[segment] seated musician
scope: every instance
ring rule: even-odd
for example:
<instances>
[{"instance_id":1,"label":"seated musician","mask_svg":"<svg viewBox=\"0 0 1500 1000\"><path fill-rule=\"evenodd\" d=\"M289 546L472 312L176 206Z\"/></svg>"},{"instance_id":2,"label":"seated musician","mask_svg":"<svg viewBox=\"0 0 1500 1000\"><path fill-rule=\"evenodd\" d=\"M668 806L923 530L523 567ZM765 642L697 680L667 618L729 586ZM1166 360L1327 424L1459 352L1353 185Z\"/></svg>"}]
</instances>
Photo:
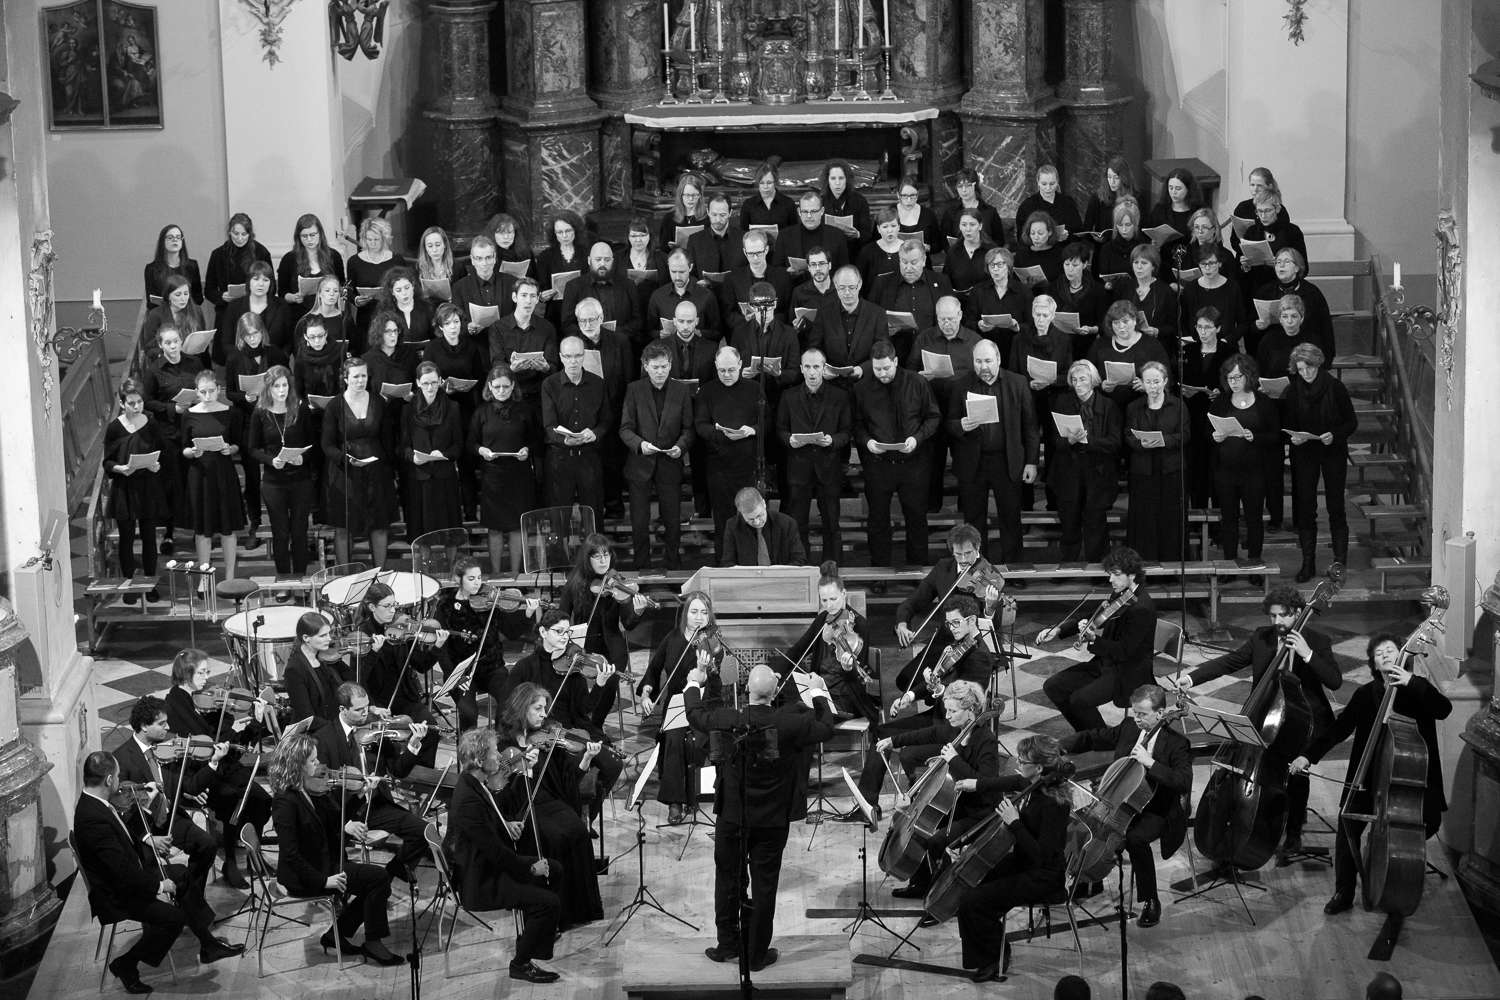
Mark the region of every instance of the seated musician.
<instances>
[{"instance_id":1,"label":"seated musician","mask_svg":"<svg viewBox=\"0 0 1500 1000\"><path fill-rule=\"evenodd\" d=\"M890 720L876 730L880 741L903 733L928 729L940 721L939 709L946 685L957 680L971 681L983 691L989 683L993 670L993 659L980 638L977 621L979 608L971 595L959 594L949 599L942 618L948 636L939 631L898 674L897 683L902 692L890 707ZM887 771L876 742L866 753L859 783L859 792L873 807L877 823L881 815L878 799ZM937 744L907 746L902 753L903 764L909 771L937 753ZM861 821L857 810L848 820ZM903 711L907 713L904 718L894 718Z\"/></svg>"},{"instance_id":2,"label":"seated musician","mask_svg":"<svg viewBox=\"0 0 1500 1000\"><path fill-rule=\"evenodd\" d=\"M1313 742L1318 743L1326 738L1334 724L1334 716L1326 692L1339 689L1343 678L1328 638L1311 629L1292 630L1295 619L1306 603L1302 595L1292 587L1278 587L1268 592L1261 604L1271 623L1257 629L1245 643L1233 652L1212 659L1177 679L1179 689L1189 690L1197 684L1251 667L1253 682L1258 683L1281 648L1289 648L1293 655L1292 673L1298 681L1312 714ZM1305 821L1310 785L1307 774L1289 774L1286 783L1286 820L1284 838L1277 852L1276 862L1279 867L1286 867L1302 849L1301 834Z\"/></svg>"},{"instance_id":3,"label":"seated musician","mask_svg":"<svg viewBox=\"0 0 1500 1000\"><path fill-rule=\"evenodd\" d=\"M453 692L462 732L478 724L477 694L482 691L490 695L492 716L498 716L507 684L502 642L506 639L521 639L529 634L535 616L539 615L539 603L528 599L524 607L509 611L501 610L483 594L483 569L480 560L464 556L453 564L458 584L439 592L434 617L450 635L444 651L455 668L471 656L475 657L468 675ZM475 640L456 634L471 633Z\"/></svg>"},{"instance_id":4,"label":"seated musician","mask_svg":"<svg viewBox=\"0 0 1500 1000\"><path fill-rule=\"evenodd\" d=\"M210 670L207 654L197 649L184 649L177 653L171 664L171 674L174 684L164 698L169 727L180 736L208 736L217 741L233 741L244 746L257 746L268 734L261 720L265 705L257 699L251 712L236 719L231 711L200 711L194 706L193 695L207 688ZM270 816L271 797L253 780L252 769L241 762L236 753L226 757L214 771L207 793L209 806L223 827L224 881L236 889L248 889L249 885L238 867L236 856L241 828L248 824L259 833Z\"/></svg>"},{"instance_id":5,"label":"seated musician","mask_svg":"<svg viewBox=\"0 0 1500 1000\"><path fill-rule=\"evenodd\" d=\"M908 885L892 890L897 898L924 899L937 872L946 861L945 849L950 843L988 815L993 804L1000 763L998 744L988 730L977 727L965 736L962 731L984 711L984 688L970 681L953 681L945 688L942 698L945 719L927 728L902 732L882 738L876 745L876 751L883 754L895 749L919 748L931 752L919 762L911 754L903 753L901 759L908 786L931 758L940 756L946 760L953 780L966 782L967 792L954 808L951 823L927 845L927 854ZM976 782L985 782L981 791Z\"/></svg>"},{"instance_id":6,"label":"seated musician","mask_svg":"<svg viewBox=\"0 0 1500 1000\"><path fill-rule=\"evenodd\" d=\"M575 563L559 596L559 608L570 622L586 625L583 647L586 652L605 655L614 669L609 678L600 678L593 692L594 701L589 723L600 735L605 721L615 705L621 676L630 677L629 651L624 630L636 627L651 602L644 594L632 594L622 586L625 582L614 569L612 543L605 535L594 533L587 536L578 550ZM612 584L606 588L607 577Z\"/></svg>"},{"instance_id":7,"label":"seated musician","mask_svg":"<svg viewBox=\"0 0 1500 1000\"><path fill-rule=\"evenodd\" d=\"M1438 831L1446 805L1439 745L1435 723L1450 716L1452 704L1433 681L1412 671L1414 665L1403 660L1401 638L1386 632L1372 637L1367 648L1367 660L1373 679L1356 690L1329 729L1315 738L1305 754L1291 761L1294 775L1306 781L1308 766L1316 763L1352 733L1353 739L1346 781L1353 780L1369 741L1379 722L1379 710L1388 688L1395 688L1393 711L1415 722L1426 748L1427 778L1421 814L1427 839ZM1335 843L1334 872L1336 890L1323 909L1330 916L1349 910L1353 905L1359 864L1355 854L1368 821L1354 816L1370 816L1375 808L1367 776L1364 789L1346 795Z\"/></svg>"},{"instance_id":8,"label":"seated musician","mask_svg":"<svg viewBox=\"0 0 1500 1000\"><path fill-rule=\"evenodd\" d=\"M188 808L202 804L203 797L212 784L228 750L228 743L216 743L211 759L205 764L194 766L180 753L173 756L166 744L176 735L169 730L164 702L150 695L141 697L132 707L129 718L132 736L115 751L120 781L152 786L152 834L171 838L172 845L188 854L187 877L200 891L211 871L218 844L213 836L194 824Z\"/></svg>"},{"instance_id":9,"label":"seated musician","mask_svg":"<svg viewBox=\"0 0 1500 1000\"><path fill-rule=\"evenodd\" d=\"M847 592L834 561L821 564L818 591L820 612L781 660L773 665L783 683L787 673L795 668L817 674L822 677L835 711L835 721L840 722L858 715L868 719L872 728L878 724L880 708L867 686L879 682L870 672L869 626L867 619L848 605ZM796 692L784 690L782 701L796 701Z\"/></svg>"},{"instance_id":10,"label":"seated musician","mask_svg":"<svg viewBox=\"0 0 1500 1000\"><path fill-rule=\"evenodd\" d=\"M387 738L376 739L367 745L360 730L373 722L371 701L367 690L357 683L346 682L337 689L338 721L313 732L319 760L329 768L353 768L373 779L386 778L398 780L407 777L418 762L425 738L429 735L428 726L420 722L411 723L409 738L398 748ZM415 868L428 853L424 838L425 825L420 818L394 801L387 782L381 782L370 792L347 800L346 815L355 815L371 829L385 831L401 838L401 847L386 867L391 875L411 883L415 880Z\"/></svg>"},{"instance_id":11,"label":"seated musician","mask_svg":"<svg viewBox=\"0 0 1500 1000\"><path fill-rule=\"evenodd\" d=\"M963 893L958 912L963 968L977 970L971 978L976 982L1004 981L1010 957L1010 945L1005 936L1006 913L1014 907L1056 900L1064 895L1066 867L1065 850L1072 804L1064 784L1073 769L1055 738L1043 734L1025 737L1017 747L1018 773L994 778L962 779L955 786L971 791L1015 792L1040 779L1042 783L1027 795L1020 805L1003 797L994 809L1014 837L1014 848L981 882Z\"/></svg>"},{"instance_id":12,"label":"seated musician","mask_svg":"<svg viewBox=\"0 0 1500 1000\"><path fill-rule=\"evenodd\" d=\"M689 672L696 666L713 667L705 688L704 703L712 707L722 702L723 692L717 668L723 657L723 646L716 643L716 625L711 598L703 591L692 591L682 597L677 627L659 643L637 688L643 718L639 729L640 735L660 742L657 801L669 806L668 824L681 823L696 800L697 776L707 751L707 739L684 724L664 730L665 716L673 698L684 693Z\"/></svg>"},{"instance_id":13,"label":"seated musician","mask_svg":"<svg viewBox=\"0 0 1500 1000\"><path fill-rule=\"evenodd\" d=\"M769 512L764 497L755 487L748 486L739 490L734 497L735 514L724 526L721 566L739 566L806 565L806 553L797 522L790 515L780 512Z\"/></svg>"},{"instance_id":14,"label":"seated musician","mask_svg":"<svg viewBox=\"0 0 1500 1000\"><path fill-rule=\"evenodd\" d=\"M1123 845L1131 863L1136 898L1143 904L1138 922L1143 929L1157 925L1161 916L1151 844L1159 839L1163 858L1170 858L1185 839L1187 823L1184 799L1192 788L1191 757L1187 738L1169 726L1158 727L1166 717L1166 691L1155 684L1144 684L1131 691L1128 716L1115 726L1094 728L1072 734L1060 742L1065 753L1111 750L1116 761L1131 757L1144 766L1154 794L1126 831Z\"/></svg>"},{"instance_id":15,"label":"seated musician","mask_svg":"<svg viewBox=\"0 0 1500 1000\"><path fill-rule=\"evenodd\" d=\"M202 878L194 878L180 865L168 865L164 859L171 845L170 837L150 835L133 805L123 818L112 803L121 781L117 759L108 752L94 751L86 756L83 767L83 789L75 808L73 835L80 864L88 879L90 909L102 923L128 919L141 923L141 938L109 963L108 968L130 994L149 994L153 989L141 981L137 966L142 962L157 968L184 926L190 927L200 942L200 962L207 964L244 952L244 944L230 945L211 935L215 912L204 902ZM142 857L144 850L153 853L151 858Z\"/></svg>"},{"instance_id":16,"label":"seated musician","mask_svg":"<svg viewBox=\"0 0 1500 1000\"><path fill-rule=\"evenodd\" d=\"M589 830L582 817L580 782L603 749L602 742L593 741L574 747L549 739L549 709L554 707L546 689L531 682L521 682L510 691L497 728L500 747L538 748L538 761L524 782L514 782L502 795L499 803L508 815L524 819L519 842L540 844L538 856L549 857L549 884L561 902L557 928L564 931L602 918L603 910Z\"/></svg>"},{"instance_id":17,"label":"seated musician","mask_svg":"<svg viewBox=\"0 0 1500 1000\"><path fill-rule=\"evenodd\" d=\"M371 637L371 649L363 657L361 676L373 703L395 715L404 715L427 725L433 721L426 688L429 673L436 666L452 669L443 648L450 634L440 626L420 631L415 637L394 641L385 633L401 617L400 606L391 587L377 580L365 588L356 616L356 627ZM419 755L419 763L429 767L434 766L439 733L433 728Z\"/></svg>"},{"instance_id":18,"label":"seated musician","mask_svg":"<svg viewBox=\"0 0 1500 1000\"><path fill-rule=\"evenodd\" d=\"M916 635L911 626L914 622L919 628L932 611L950 592L966 592L983 601L985 613L980 624L981 630L991 636L996 628L1007 629L1015 623L1016 602L992 586L977 586L968 575L974 568L988 569L989 565L980 555L982 542L978 530L966 523L959 523L949 530L946 541L950 555L939 559L910 595L897 608L895 631L899 644L904 648L910 646ZM992 653L998 649L992 640L986 639Z\"/></svg>"},{"instance_id":19,"label":"seated musician","mask_svg":"<svg viewBox=\"0 0 1500 1000\"><path fill-rule=\"evenodd\" d=\"M502 774L502 761L494 728L466 730L458 739L457 754L459 773L448 810L448 830L443 847L453 865L459 901L471 910L516 909L524 913L524 923L509 970L510 978L535 983L556 982L558 973L535 966L533 959L551 960L561 903L556 893L545 887L550 868L547 858L523 854L519 849L523 823L506 818L496 797L510 781L510 774Z\"/></svg>"},{"instance_id":20,"label":"seated musician","mask_svg":"<svg viewBox=\"0 0 1500 1000\"><path fill-rule=\"evenodd\" d=\"M1093 617L1062 622L1059 626L1042 630L1038 636L1038 644L1078 635L1085 640L1092 659L1059 671L1044 682L1043 691L1075 731L1093 730L1105 725L1098 706L1109 703L1125 708L1131 692L1141 685L1152 683L1156 617L1154 602L1144 589L1144 568L1138 553L1126 546L1114 547L1100 563L1108 577L1111 594L1101 606L1101 610L1116 601L1122 606L1096 628Z\"/></svg>"},{"instance_id":21,"label":"seated musician","mask_svg":"<svg viewBox=\"0 0 1500 1000\"><path fill-rule=\"evenodd\" d=\"M546 691L550 701L549 722L555 722L565 729L576 729L586 732L590 742L610 743L601 725L595 722L596 706L606 696L612 708L616 684L612 682L616 666L607 659L591 681L575 662L575 655L582 651L579 645L571 640L572 619L559 608L543 611L538 627L539 645L513 664L508 681L507 698L520 684L531 683ZM589 819L599 817L605 800L618 780L622 767L621 759L613 752L592 757L592 767L596 773L595 787L589 803ZM608 706L599 716L607 716Z\"/></svg>"},{"instance_id":22,"label":"seated musician","mask_svg":"<svg viewBox=\"0 0 1500 1000\"><path fill-rule=\"evenodd\" d=\"M278 840L276 881L294 896L313 896L336 892L339 902L336 928L331 928L319 939L324 952L335 947L343 954L364 954L380 965L391 966L403 961L382 943L389 933L387 910L392 878L390 871L373 864L349 861L346 854L345 835L362 840L369 830L364 815L346 809L342 814L333 796L343 794L341 790L311 795L306 781L319 769L320 746L314 736L290 735L278 745L270 771L274 797L273 820ZM366 938L362 947L348 940L363 924Z\"/></svg>"},{"instance_id":23,"label":"seated musician","mask_svg":"<svg viewBox=\"0 0 1500 1000\"><path fill-rule=\"evenodd\" d=\"M356 679L355 671L334 648L332 624L320 612L310 611L300 616L295 627L296 647L288 657L284 677L293 721L315 718L314 729L336 721L338 716L336 693L339 686L346 681Z\"/></svg>"}]
</instances>

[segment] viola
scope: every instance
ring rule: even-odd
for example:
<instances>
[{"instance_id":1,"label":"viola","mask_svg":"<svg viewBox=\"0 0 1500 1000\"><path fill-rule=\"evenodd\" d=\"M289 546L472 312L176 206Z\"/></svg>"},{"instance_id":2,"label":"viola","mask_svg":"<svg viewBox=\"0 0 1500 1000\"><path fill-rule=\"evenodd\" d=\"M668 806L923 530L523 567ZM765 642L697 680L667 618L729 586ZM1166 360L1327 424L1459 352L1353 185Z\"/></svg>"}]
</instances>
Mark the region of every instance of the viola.
<instances>
[{"instance_id":1,"label":"viola","mask_svg":"<svg viewBox=\"0 0 1500 1000\"><path fill-rule=\"evenodd\" d=\"M611 569L605 573L603 577L590 585L591 592L598 594L606 590L619 602L631 601L640 596L648 609L656 610L661 607L660 602L643 594L638 585L631 585L618 571Z\"/></svg>"},{"instance_id":2,"label":"viola","mask_svg":"<svg viewBox=\"0 0 1500 1000\"><path fill-rule=\"evenodd\" d=\"M596 741L587 731L580 729L566 729L557 723L549 723L542 728L534 731L527 736L528 744L541 750L559 747L571 753L580 755L586 752L588 743ZM622 760L624 755L616 748L608 744L603 744L600 753L607 753Z\"/></svg>"},{"instance_id":3,"label":"viola","mask_svg":"<svg viewBox=\"0 0 1500 1000\"><path fill-rule=\"evenodd\" d=\"M716 661L724 655L727 649L722 633L717 626L711 624L698 631L689 644L693 649L704 652Z\"/></svg>"},{"instance_id":4,"label":"viola","mask_svg":"<svg viewBox=\"0 0 1500 1000\"><path fill-rule=\"evenodd\" d=\"M485 583L477 593L468 597L468 602L472 610L479 612L487 612L493 609L505 613L513 612L526 609L529 599L517 588L500 588ZM552 603L538 599L539 608L544 611L554 607Z\"/></svg>"},{"instance_id":5,"label":"viola","mask_svg":"<svg viewBox=\"0 0 1500 1000\"><path fill-rule=\"evenodd\" d=\"M856 613L850 608L846 607L825 626L825 632L834 650L836 659L846 669L852 669L858 673L862 683L870 683L874 680L859 659L864 649L864 641L856 630Z\"/></svg>"},{"instance_id":6,"label":"viola","mask_svg":"<svg viewBox=\"0 0 1500 1000\"><path fill-rule=\"evenodd\" d=\"M1085 637L1085 629L1097 632L1110 620L1136 601L1139 583L1133 581L1127 589L1104 600L1095 612L1079 630L1079 634L1072 645L1075 650L1085 649L1088 641Z\"/></svg>"},{"instance_id":7,"label":"viola","mask_svg":"<svg viewBox=\"0 0 1500 1000\"><path fill-rule=\"evenodd\" d=\"M947 680L956 669L958 665L977 643L980 637L977 631L964 639L949 644L939 658L938 662L931 670L931 676L928 682L929 690L934 698L940 698L947 685Z\"/></svg>"},{"instance_id":8,"label":"viola","mask_svg":"<svg viewBox=\"0 0 1500 1000\"><path fill-rule=\"evenodd\" d=\"M1109 872L1122 848L1127 830L1153 797L1155 789L1149 782L1146 767L1132 757L1125 757L1111 763L1100 779L1096 792L1097 798L1082 809L1079 815L1091 836L1083 851L1077 878L1087 881L1100 880ZM1147 736L1147 743L1169 724L1184 713L1185 708L1179 705L1166 711Z\"/></svg>"}]
</instances>

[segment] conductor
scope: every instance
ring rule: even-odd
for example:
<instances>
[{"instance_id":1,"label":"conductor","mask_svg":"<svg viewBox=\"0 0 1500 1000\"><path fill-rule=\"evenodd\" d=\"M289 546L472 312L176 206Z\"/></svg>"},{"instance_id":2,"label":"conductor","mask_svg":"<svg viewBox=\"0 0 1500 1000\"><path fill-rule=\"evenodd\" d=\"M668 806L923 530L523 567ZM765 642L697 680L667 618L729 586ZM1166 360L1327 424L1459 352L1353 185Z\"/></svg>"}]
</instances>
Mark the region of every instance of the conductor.
<instances>
[{"instance_id":1,"label":"conductor","mask_svg":"<svg viewBox=\"0 0 1500 1000\"><path fill-rule=\"evenodd\" d=\"M689 724L702 732L725 731L735 741L731 757L720 772L715 801L715 913L718 943L704 952L716 963L748 957L749 970L756 973L777 961L778 949L770 947L781 861L799 788L796 769L804 764L801 753L833 734L832 712L821 677L812 674L807 681L817 693L812 716L800 709L774 709L771 704L779 682L772 668L760 664L751 670L747 684L749 704L744 710L701 706L701 691L708 674L697 666L689 673L684 698ZM750 883L749 913L742 912L747 869Z\"/></svg>"}]
</instances>

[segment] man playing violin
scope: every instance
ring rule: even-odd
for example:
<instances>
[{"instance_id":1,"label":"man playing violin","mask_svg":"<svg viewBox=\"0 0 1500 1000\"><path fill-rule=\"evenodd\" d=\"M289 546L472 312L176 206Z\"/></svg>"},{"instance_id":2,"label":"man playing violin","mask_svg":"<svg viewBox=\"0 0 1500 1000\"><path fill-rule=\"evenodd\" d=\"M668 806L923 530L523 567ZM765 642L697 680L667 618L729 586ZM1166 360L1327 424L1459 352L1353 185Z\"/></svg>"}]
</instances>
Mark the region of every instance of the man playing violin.
<instances>
[{"instance_id":1,"label":"man playing violin","mask_svg":"<svg viewBox=\"0 0 1500 1000\"><path fill-rule=\"evenodd\" d=\"M1095 729L1105 725L1098 706L1111 702L1119 708L1128 705L1130 692L1152 682L1156 618L1154 603L1144 589L1144 568L1138 553L1122 545L1111 550L1100 563L1107 575L1111 593L1100 608L1113 607L1106 622L1093 617L1068 621L1040 632L1037 641L1042 644L1077 635L1092 655L1091 660L1071 666L1048 678L1043 685L1044 692L1076 732Z\"/></svg>"},{"instance_id":2,"label":"man playing violin","mask_svg":"<svg viewBox=\"0 0 1500 1000\"><path fill-rule=\"evenodd\" d=\"M149 994L153 989L141 981L138 970L139 962L158 967L185 925L200 940L200 961L205 964L243 953L244 945L231 945L211 935L216 913L204 901L202 878L190 875L182 866L165 864L171 842L169 837L149 835L133 807L122 817L111 800L118 795L121 778L117 759L106 751L88 753L83 765L83 789L75 808L73 838L80 864L87 877L91 910L103 922L132 919L141 923L141 938L109 963L109 971L119 979L128 994Z\"/></svg>"},{"instance_id":3,"label":"man playing violin","mask_svg":"<svg viewBox=\"0 0 1500 1000\"><path fill-rule=\"evenodd\" d=\"M549 719L567 729L583 730L595 742L610 743L602 727L594 721L594 707L598 697L595 685L613 691L615 686L607 684L615 674L615 667L606 657L587 654L571 638L571 619L559 608L543 611L538 627L539 645L513 665L507 684L507 696L523 683L533 683L549 694ZM595 755L591 765L596 774L595 790L589 805L590 819L597 816L620 775L623 765L619 755L608 752Z\"/></svg>"},{"instance_id":4,"label":"man playing violin","mask_svg":"<svg viewBox=\"0 0 1500 1000\"><path fill-rule=\"evenodd\" d=\"M996 627L1006 629L1014 624L1016 613L1015 600L1001 593L1003 582L980 555L981 539L978 530L966 523L960 523L949 531L946 542L951 555L939 559L913 592L899 606L896 613L896 637L903 648L910 646L917 638L911 623L921 624L945 596L952 592L966 592L983 603L983 619L980 624L988 636L992 636ZM991 637L986 642L992 653L998 651Z\"/></svg>"},{"instance_id":5,"label":"man playing violin","mask_svg":"<svg viewBox=\"0 0 1500 1000\"><path fill-rule=\"evenodd\" d=\"M779 662L773 664L783 685L787 685L786 674L794 670L815 673L822 677L836 711L836 721L843 721L857 714L867 718L872 728L879 722L879 707L866 685L877 682L870 672L869 626L866 619L849 606L845 587L834 561L822 563L818 589L820 612ZM794 690L783 694L782 702L796 701Z\"/></svg>"},{"instance_id":6,"label":"man playing violin","mask_svg":"<svg viewBox=\"0 0 1500 1000\"><path fill-rule=\"evenodd\" d=\"M1192 762L1188 739L1162 721L1168 717L1165 689L1150 683L1134 688L1129 697L1129 713L1119 724L1075 733L1061 740L1062 749L1071 755L1083 751L1112 751L1114 761L1131 757L1147 769L1147 780L1153 791L1151 799L1130 824L1124 838L1124 848L1130 859L1137 899L1143 904L1138 923L1143 929L1157 925L1161 916L1151 844L1160 839L1163 859L1171 857L1186 837L1187 817L1184 801L1192 786Z\"/></svg>"},{"instance_id":7,"label":"man playing violin","mask_svg":"<svg viewBox=\"0 0 1500 1000\"><path fill-rule=\"evenodd\" d=\"M346 799L346 814L364 822L369 829L383 830L401 837L401 849L387 866L389 873L410 883L415 881L415 868L427 852L424 821L395 802L384 779L404 779L418 762L430 730L425 723L417 722L389 729L396 737L406 736L399 748L391 745L395 740L376 732L381 723L371 719L372 706L367 689L355 682L345 682L335 692L339 710L337 723L312 732L319 760L328 768L354 768L367 777L364 794Z\"/></svg>"},{"instance_id":8,"label":"man playing violin","mask_svg":"<svg viewBox=\"0 0 1500 1000\"><path fill-rule=\"evenodd\" d=\"M478 724L477 693L483 691L490 695L492 716L498 716L506 689L506 666L504 662L503 640L526 637L540 613L540 602L517 595L515 601L484 588L482 563L475 557L463 557L453 564L458 583L439 592L435 610L436 621L450 634L444 652L455 668L470 656L474 657L467 676L452 693L462 732ZM471 640L457 633L468 633L477 637Z\"/></svg>"},{"instance_id":9,"label":"man playing violin","mask_svg":"<svg viewBox=\"0 0 1500 1000\"><path fill-rule=\"evenodd\" d=\"M355 679L355 672L335 648L332 625L320 612L310 611L300 616L295 627L296 647L288 658L284 675L293 722L313 718L313 729L338 721L336 693L340 684Z\"/></svg>"},{"instance_id":10,"label":"man playing violin","mask_svg":"<svg viewBox=\"0 0 1500 1000\"><path fill-rule=\"evenodd\" d=\"M859 792L873 807L877 823L882 815L878 801L887 771L879 749L882 743L899 734L930 729L941 720L940 708L947 685L957 680L970 681L984 691L993 673L993 659L981 639L977 619L979 609L975 599L965 593L951 597L944 610L943 619L948 638L939 633L898 673L897 684L902 692L890 707L890 720L877 729L879 741L866 752L859 783ZM939 744L913 745L903 749L902 760L909 772L938 752ZM842 818L851 821L862 821L856 811Z\"/></svg>"},{"instance_id":11,"label":"man playing violin","mask_svg":"<svg viewBox=\"0 0 1500 1000\"><path fill-rule=\"evenodd\" d=\"M1325 739L1334 725L1334 715L1326 692L1339 689L1343 678L1328 638L1311 629L1292 630L1296 618L1307 602L1293 587L1279 587L1269 591L1261 604L1271 623L1256 630L1246 642L1232 652L1209 660L1175 681L1179 690L1188 691L1203 682L1252 667L1252 681L1258 683L1282 647L1289 649L1294 659L1290 670L1300 684L1312 714L1314 744ZM1293 856L1302 851L1301 835L1311 786L1306 773L1292 773L1286 781L1286 819L1284 839L1275 859L1279 868L1291 864Z\"/></svg>"},{"instance_id":12,"label":"man playing violin","mask_svg":"<svg viewBox=\"0 0 1500 1000\"><path fill-rule=\"evenodd\" d=\"M1353 738L1346 781L1352 781L1379 721L1379 711L1388 688L1395 690L1393 711L1414 721L1427 750L1427 776L1422 813L1426 838L1436 834L1447 806L1443 788L1443 777L1436 722L1448 718L1453 704L1430 679L1414 673L1402 654L1402 638L1385 632L1370 638L1366 655L1373 679L1358 689L1330 727L1315 738L1305 753L1291 761L1292 774L1307 782L1307 769L1352 734ZM1372 793L1368 787L1352 792L1346 789L1334 854L1335 892L1323 909L1331 916L1348 910L1353 906L1359 865L1356 856L1367 822L1346 814L1368 815L1373 813Z\"/></svg>"}]
</instances>

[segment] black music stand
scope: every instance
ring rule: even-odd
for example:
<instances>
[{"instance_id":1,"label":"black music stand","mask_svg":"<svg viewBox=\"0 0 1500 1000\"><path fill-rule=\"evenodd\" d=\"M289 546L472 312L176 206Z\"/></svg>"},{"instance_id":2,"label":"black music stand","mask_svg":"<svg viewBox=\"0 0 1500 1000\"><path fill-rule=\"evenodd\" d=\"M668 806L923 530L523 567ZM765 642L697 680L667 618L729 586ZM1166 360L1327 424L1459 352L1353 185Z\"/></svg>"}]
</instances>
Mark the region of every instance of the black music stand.
<instances>
[{"instance_id":1,"label":"black music stand","mask_svg":"<svg viewBox=\"0 0 1500 1000\"><path fill-rule=\"evenodd\" d=\"M640 800L659 753L659 746L653 748L648 764L642 771L635 784L627 806L627 811L635 810L639 819L635 847L625 852L636 851L638 859L638 886L634 897L624 905L614 919L621 921L618 927L604 939L605 947L610 945L635 915L643 909L650 908L688 927L696 932L699 928L664 907L645 883L644 872L645 819Z\"/></svg>"},{"instance_id":2,"label":"black music stand","mask_svg":"<svg viewBox=\"0 0 1500 1000\"><path fill-rule=\"evenodd\" d=\"M880 911L874 908L868 898L868 835L871 830L878 828L871 806L860 793L847 768L841 768L842 777L854 800L854 810L864 817L865 822L861 824L862 838L858 854L861 862L860 899L854 911L829 909L819 910L809 909L805 912L808 918L852 915L852 921L843 928L851 939L865 923L872 923L903 943L907 940L899 932L885 923L881 916L882 912L888 915L912 915L910 911ZM921 911L914 911L920 916Z\"/></svg>"}]
</instances>

